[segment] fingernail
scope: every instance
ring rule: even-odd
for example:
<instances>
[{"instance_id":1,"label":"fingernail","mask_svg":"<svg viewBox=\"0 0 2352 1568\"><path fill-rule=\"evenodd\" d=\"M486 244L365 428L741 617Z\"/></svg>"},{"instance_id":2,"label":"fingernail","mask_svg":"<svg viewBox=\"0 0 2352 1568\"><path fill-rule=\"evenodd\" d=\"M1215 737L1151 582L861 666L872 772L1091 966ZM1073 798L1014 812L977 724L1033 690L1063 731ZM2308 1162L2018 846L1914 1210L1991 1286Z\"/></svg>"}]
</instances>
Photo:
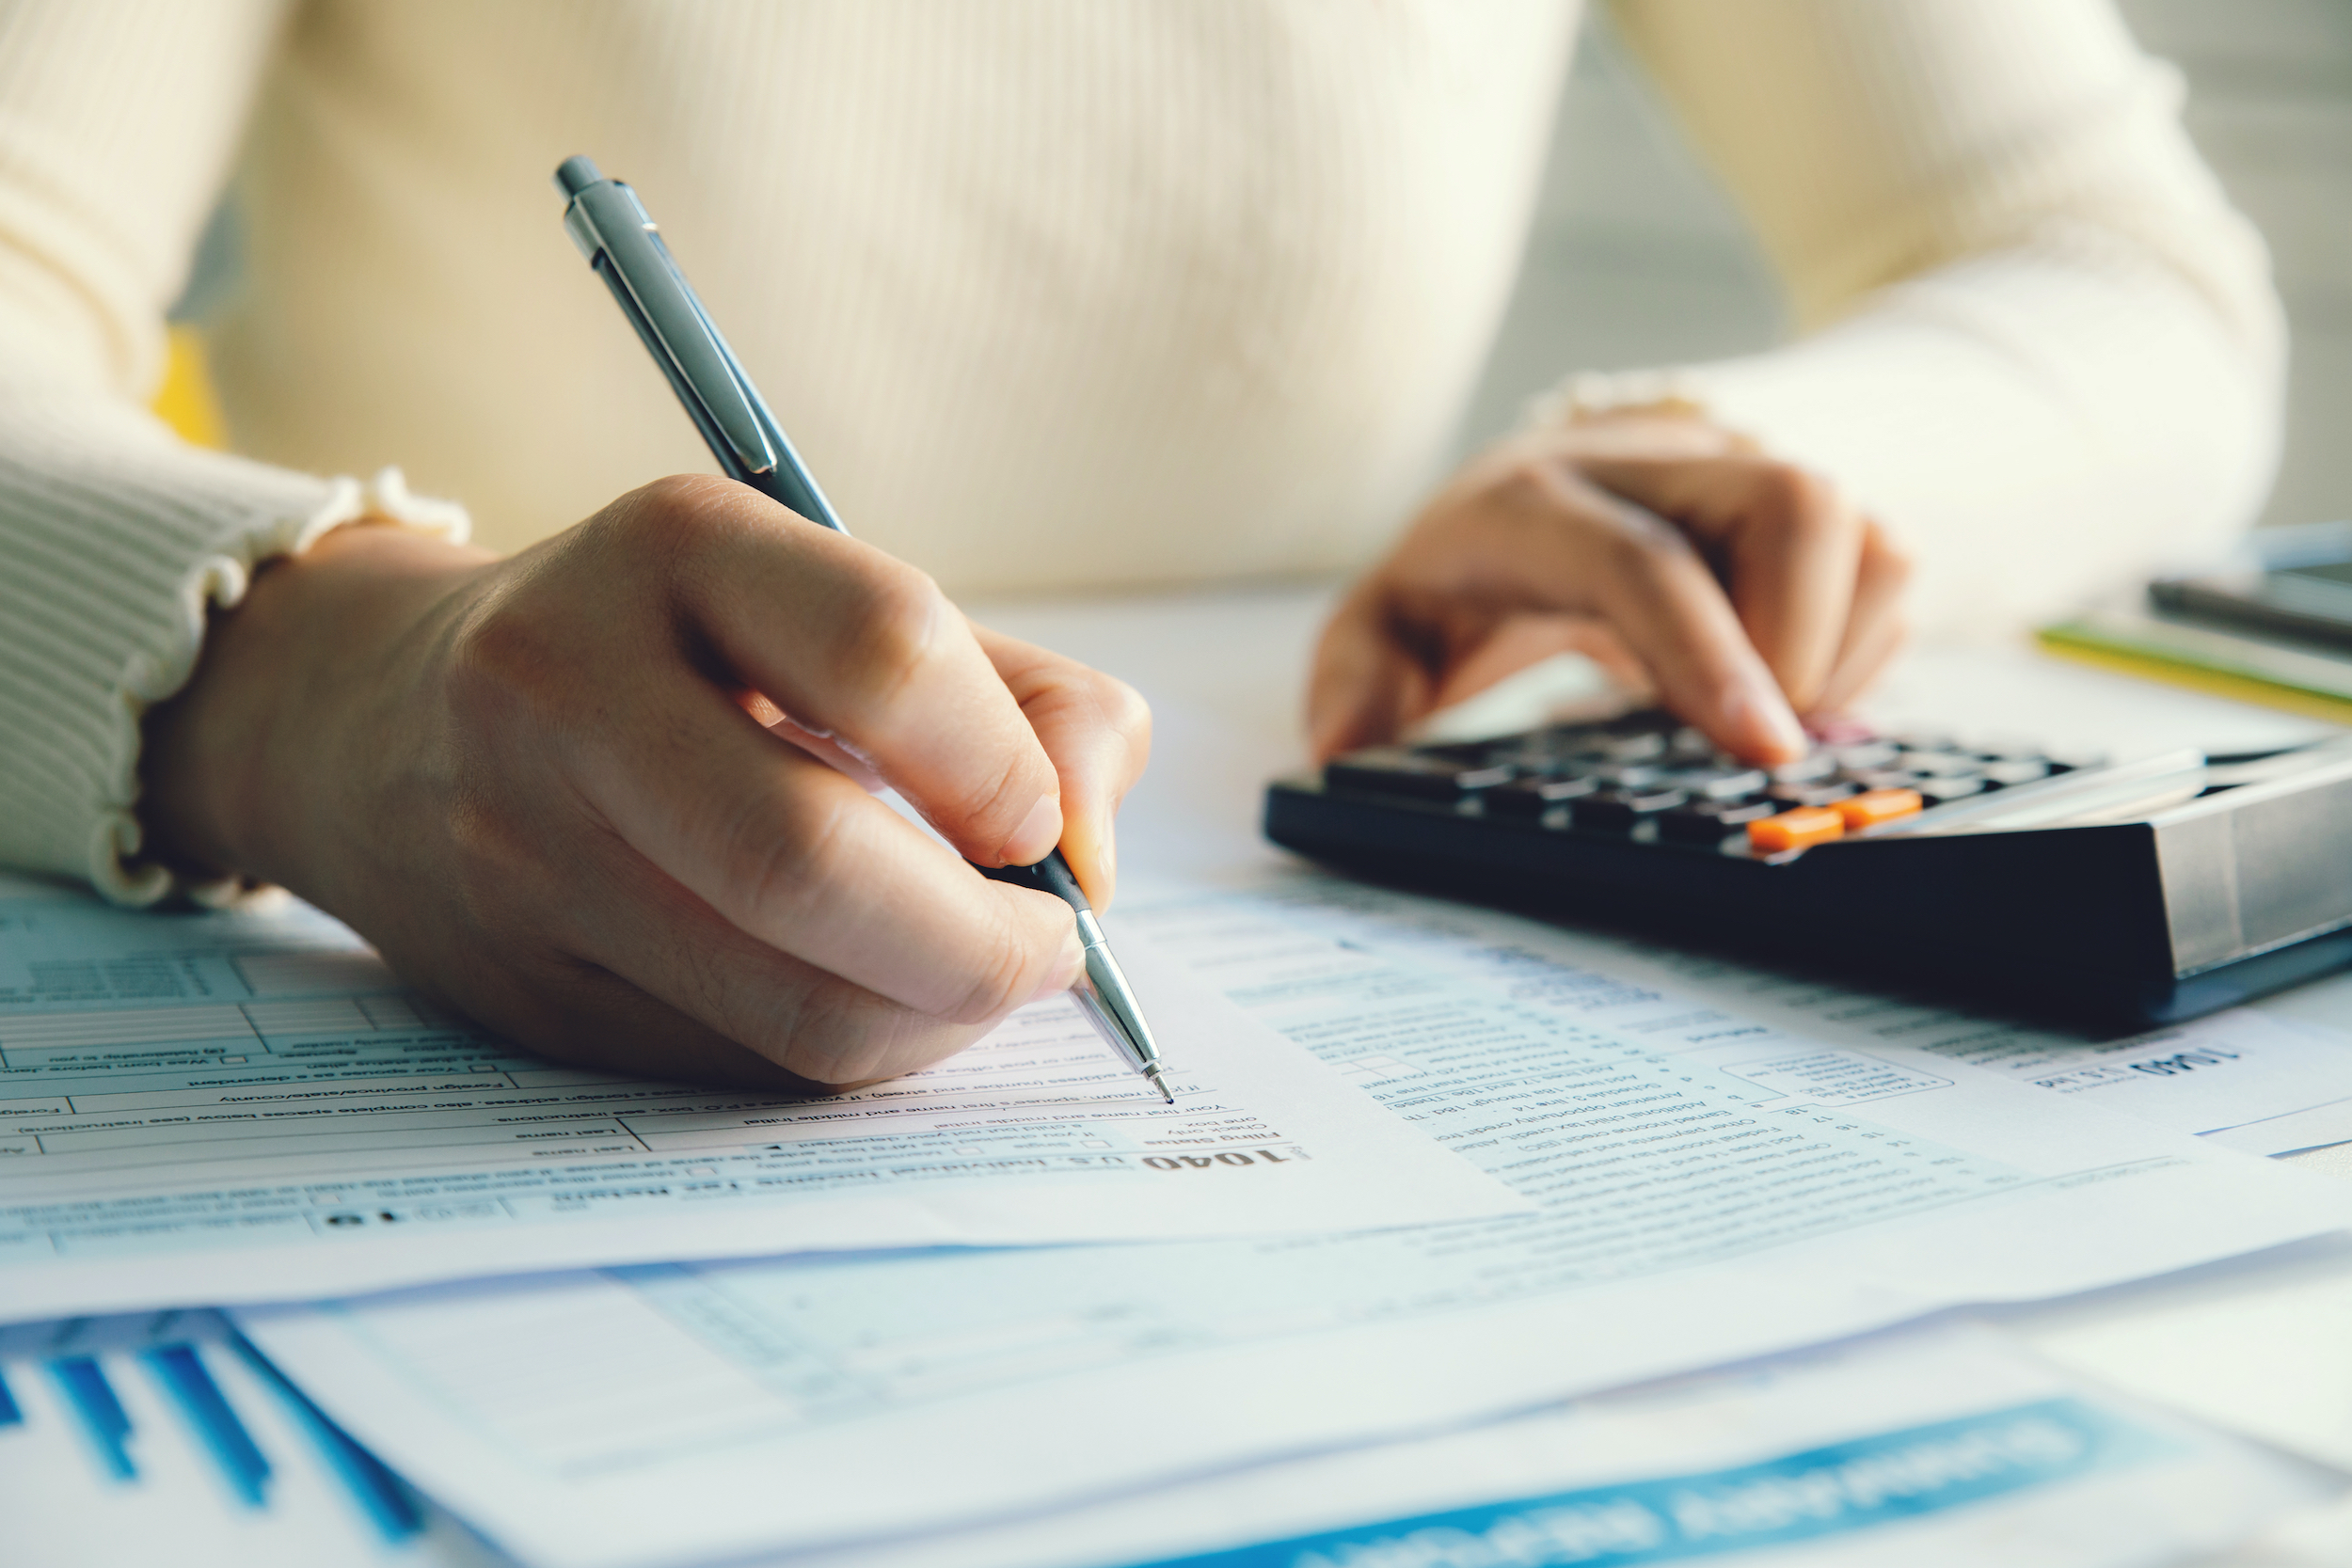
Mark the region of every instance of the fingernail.
<instances>
[{"instance_id":1,"label":"fingernail","mask_svg":"<svg viewBox=\"0 0 2352 1568\"><path fill-rule=\"evenodd\" d=\"M1073 925L1068 933L1061 952L1042 983L1028 1000L1035 1002L1066 992L1075 985L1084 968L1084 948Z\"/></svg>"},{"instance_id":2,"label":"fingernail","mask_svg":"<svg viewBox=\"0 0 2352 1568\"><path fill-rule=\"evenodd\" d=\"M998 852L1009 865L1030 865L1041 860L1057 846L1062 831L1062 820L1057 795L1048 794L1039 799Z\"/></svg>"}]
</instances>

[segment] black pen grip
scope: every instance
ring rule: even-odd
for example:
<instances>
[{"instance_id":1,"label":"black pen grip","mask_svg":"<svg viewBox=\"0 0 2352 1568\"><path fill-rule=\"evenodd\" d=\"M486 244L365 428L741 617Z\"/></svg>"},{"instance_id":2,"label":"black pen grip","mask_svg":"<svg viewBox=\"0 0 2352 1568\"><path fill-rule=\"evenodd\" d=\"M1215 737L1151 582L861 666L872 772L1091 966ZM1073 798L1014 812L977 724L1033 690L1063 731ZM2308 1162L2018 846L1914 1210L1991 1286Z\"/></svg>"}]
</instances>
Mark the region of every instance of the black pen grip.
<instances>
[{"instance_id":1,"label":"black pen grip","mask_svg":"<svg viewBox=\"0 0 2352 1568\"><path fill-rule=\"evenodd\" d=\"M1090 911L1090 907L1078 882L1057 847L1041 861L1030 866L975 867L991 879L1051 894L1069 903L1077 911Z\"/></svg>"}]
</instances>

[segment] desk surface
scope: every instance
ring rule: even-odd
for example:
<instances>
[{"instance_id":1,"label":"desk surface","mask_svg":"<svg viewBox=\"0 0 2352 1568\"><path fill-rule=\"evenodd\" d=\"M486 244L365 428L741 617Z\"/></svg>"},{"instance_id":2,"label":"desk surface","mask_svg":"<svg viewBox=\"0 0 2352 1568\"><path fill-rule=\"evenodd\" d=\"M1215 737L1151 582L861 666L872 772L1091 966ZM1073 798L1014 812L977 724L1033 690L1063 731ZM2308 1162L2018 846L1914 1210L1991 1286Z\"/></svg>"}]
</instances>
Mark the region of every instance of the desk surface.
<instances>
[{"instance_id":1,"label":"desk surface","mask_svg":"<svg viewBox=\"0 0 2352 1568\"><path fill-rule=\"evenodd\" d=\"M1130 887L1277 859L1256 832L1261 792L1267 778L1303 767L1299 704L1314 637L1331 595L1327 589L1273 588L1088 602L1012 602L974 607L977 619L1089 662L1136 685L1152 705L1156 723L1152 767L1121 813L1120 874ZM2352 1466L2352 1238L2072 1302L2001 1312L2003 1325L2072 1366L2282 1446ZM2021 645L1915 650L1866 706L1872 718L2026 736L2124 755L2179 747L2233 751L2315 737L2328 725L2068 663ZM2352 1029L2352 971L2266 998L2257 1006L2276 1015ZM2331 1515L2316 1562L2352 1554L2352 1507ZM2300 1163L2352 1180L2352 1144L2294 1157ZM1512 714L1506 693L1496 728L1535 721L1536 705Z\"/></svg>"}]
</instances>

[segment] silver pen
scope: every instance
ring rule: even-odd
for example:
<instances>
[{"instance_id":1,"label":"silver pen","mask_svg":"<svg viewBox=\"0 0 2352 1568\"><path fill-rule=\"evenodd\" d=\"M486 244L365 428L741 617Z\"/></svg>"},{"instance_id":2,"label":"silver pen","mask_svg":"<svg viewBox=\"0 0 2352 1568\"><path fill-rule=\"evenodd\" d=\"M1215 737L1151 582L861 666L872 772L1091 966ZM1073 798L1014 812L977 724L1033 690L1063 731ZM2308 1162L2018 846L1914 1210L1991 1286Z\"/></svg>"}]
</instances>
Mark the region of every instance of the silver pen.
<instances>
[{"instance_id":1,"label":"silver pen","mask_svg":"<svg viewBox=\"0 0 2352 1568\"><path fill-rule=\"evenodd\" d=\"M565 199L564 227L634 327L727 476L762 493L812 522L846 533L846 529L692 291L636 195L627 184L605 179L589 159L576 155L559 165L554 182ZM994 879L1050 893L1071 904L1084 949L1085 972L1072 990L1098 1034L1172 1104L1175 1100L1150 1028L1076 879L1057 847L1034 866L976 868Z\"/></svg>"}]
</instances>

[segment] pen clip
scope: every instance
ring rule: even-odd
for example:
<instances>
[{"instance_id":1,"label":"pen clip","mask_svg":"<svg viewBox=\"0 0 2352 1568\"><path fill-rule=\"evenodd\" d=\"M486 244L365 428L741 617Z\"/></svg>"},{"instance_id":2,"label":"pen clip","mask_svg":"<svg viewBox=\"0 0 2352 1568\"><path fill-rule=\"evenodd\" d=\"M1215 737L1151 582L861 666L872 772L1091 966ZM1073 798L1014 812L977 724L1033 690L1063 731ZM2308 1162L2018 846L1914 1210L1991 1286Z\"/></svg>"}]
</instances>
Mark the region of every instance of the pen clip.
<instances>
[{"instance_id":1,"label":"pen clip","mask_svg":"<svg viewBox=\"0 0 2352 1568\"><path fill-rule=\"evenodd\" d=\"M755 401L710 319L661 242L655 225L628 184L599 178L568 192L565 228L590 262L612 283L650 348L664 361L672 382L707 434L715 433L747 476L770 474L777 468L777 456Z\"/></svg>"}]
</instances>

